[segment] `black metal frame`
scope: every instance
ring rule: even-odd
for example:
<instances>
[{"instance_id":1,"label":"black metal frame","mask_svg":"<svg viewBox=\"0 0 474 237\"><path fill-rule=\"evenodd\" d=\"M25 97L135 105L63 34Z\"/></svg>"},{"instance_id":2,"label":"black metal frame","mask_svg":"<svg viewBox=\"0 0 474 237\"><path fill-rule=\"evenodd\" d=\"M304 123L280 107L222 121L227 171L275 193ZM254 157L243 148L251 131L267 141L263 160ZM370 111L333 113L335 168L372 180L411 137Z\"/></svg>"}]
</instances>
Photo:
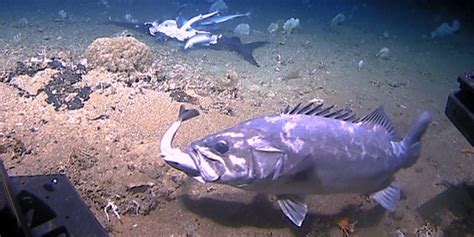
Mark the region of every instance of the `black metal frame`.
<instances>
[{"instance_id":1,"label":"black metal frame","mask_svg":"<svg viewBox=\"0 0 474 237\"><path fill-rule=\"evenodd\" d=\"M109 236L103 228L89 209L82 200L77 192L66 176L61 174L9 177L4 167L2 160L0 158L0 180L2 188L0 191L0 236L43 236L47 237L60 236Z\"/></svg>"},{"instance_id":2,"label":"black metal frame","mask_svg":"<svg viewBox=\"0 0 474 237\"><path fill-rule=\"evenodd\" d=\"M449 95L445 111L445 114L458 129L468 141L472 145L474 146L474 71L462 74L458 77L459 87L460 89L456 91Z\"/></svg>"}]
</instances>

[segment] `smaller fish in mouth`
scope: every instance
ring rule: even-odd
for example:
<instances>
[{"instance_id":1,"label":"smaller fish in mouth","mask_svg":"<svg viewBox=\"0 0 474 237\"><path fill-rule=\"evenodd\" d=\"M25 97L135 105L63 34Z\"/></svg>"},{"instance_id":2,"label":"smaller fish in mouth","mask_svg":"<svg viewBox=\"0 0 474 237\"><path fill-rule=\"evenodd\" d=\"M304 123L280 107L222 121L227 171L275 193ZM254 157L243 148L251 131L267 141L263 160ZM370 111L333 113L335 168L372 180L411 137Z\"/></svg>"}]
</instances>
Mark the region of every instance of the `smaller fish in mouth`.
<instances>
[{"instance_id":1,"label":"smaller fish in mouth","mask_svg":"<svg viewBox=\"0 0 474 237\"><path fill-rule=\"evenodd\" d=\"M180 107L178 119L171 125L165 133L160 143L160 149L161 153L160 155L165 161L169 165L174 168L182 171L192 177L200 177L200 174L196 167L194 162L191 158L187 153L183 152L178 148L173 148L172 143L177 132L182 123L183 122L198 116L199 112L194 109L186 110L182 104ZM197 179L200 180L200 178Z\"/></svg>"}]
</instances>

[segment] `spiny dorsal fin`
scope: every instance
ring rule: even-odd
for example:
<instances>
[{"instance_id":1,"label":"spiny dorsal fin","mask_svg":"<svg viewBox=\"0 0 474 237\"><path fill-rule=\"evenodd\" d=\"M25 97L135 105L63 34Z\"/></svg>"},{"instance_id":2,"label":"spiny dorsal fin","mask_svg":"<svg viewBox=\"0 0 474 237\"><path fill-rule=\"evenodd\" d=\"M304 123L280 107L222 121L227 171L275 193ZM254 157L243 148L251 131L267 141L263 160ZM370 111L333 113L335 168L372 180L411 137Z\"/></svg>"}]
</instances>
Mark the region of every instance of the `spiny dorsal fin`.
<instances>
[{"instance_id":1,"label":"spiny dorsal fin","mask_svg":"<svg viewBox=\"0 0 474 237\"><path fill-rule=\"evenodd\" d=\"M381 106L376 109L359 120L358 119L357 123L365 125L369 127L372 127L376 125L384 127L388 133L393 137L391 138L397 138L397 134L395 129L392 123L384 111L383 106Z\"/></svg>"},{"instance_id":2,"label":"spiny dorsal fin","mask_svg":"<svg viewBox=\"0 0 474 237\"><path fill-rule=\"evenodd\" d=\"M322 103L309 102L307 105L302 106L301 102L292 108L288 106L281 111L282 114L288 114L293 115L297 114L310 115L319 116L336 119L351 122L357 121L356 115L349 109L345 108L346 109L341 109L334 111L335 105L324 107L324 104Z\"/></svg>"}]
</instances>

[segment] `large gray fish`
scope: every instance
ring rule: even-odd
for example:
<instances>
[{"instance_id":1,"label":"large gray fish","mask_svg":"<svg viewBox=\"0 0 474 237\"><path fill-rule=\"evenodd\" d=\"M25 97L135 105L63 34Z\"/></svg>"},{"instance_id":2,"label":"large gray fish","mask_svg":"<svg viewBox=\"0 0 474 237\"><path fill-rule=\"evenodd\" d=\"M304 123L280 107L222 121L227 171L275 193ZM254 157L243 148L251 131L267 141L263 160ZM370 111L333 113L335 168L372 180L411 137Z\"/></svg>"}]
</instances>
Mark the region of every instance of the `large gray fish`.
<instances>
[{"instance_id":1,"label":"large gray fish","mask_svg":"<svg viewBox=\"0 0 474 237\"><path fill-rule=\"evenodd\" d=\"M162 140L161 147L162 155L167 163L202 182L210 182L230 185L242 189L262 193L275 194L279 205L285 215L297 226L301 226L308 210L303 199L305 195L314 194L358 193L368 195L386 209L394 211L400 199L400 187L394 176L399 169L411 167L417 160L421 149L421 138L425 132L432 118L430 112L423 112L413 124L404 138L398 141L394 127L381 107L362 118L358 119L348 110L331 111L332 107L327 108L311 103L305 106L298 105L292 109L288 108L276 115L257 118L240 123L233 127L205 137L190 144L185 152L171 146L173 137L182 121L197 115L197 111L181 109L179 119L168 131Z\"/></svg>"}]
</instances>

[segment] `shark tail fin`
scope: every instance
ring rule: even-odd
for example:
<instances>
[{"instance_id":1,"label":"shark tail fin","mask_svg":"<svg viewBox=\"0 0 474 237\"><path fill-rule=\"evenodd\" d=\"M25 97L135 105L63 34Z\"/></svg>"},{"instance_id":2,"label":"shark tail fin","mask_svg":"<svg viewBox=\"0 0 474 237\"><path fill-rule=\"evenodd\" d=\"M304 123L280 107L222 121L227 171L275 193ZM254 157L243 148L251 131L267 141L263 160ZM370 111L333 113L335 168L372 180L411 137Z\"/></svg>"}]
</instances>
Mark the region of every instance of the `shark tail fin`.
<instances>
[{"instance_id":1,"label":"shark tail fin","mask_svg":"<svg viewBox=\"0 0 474 237\"><path fill-rule=\"evenodd\" d=\"M250 52L252 52L256 49L265 45L269 43L266 41L258 41L256 42L247 43L245 44L246 48L250 50Z\"/></svg>"},{"instance_id":2,"label":"shark tail fin","mask_svg":"<svg viewBox=\"0 0 474 237\"><path fill-rule=\"evenodd\" d=\"M244 55L242 55L242 57L253 65L259 67L261 66L257 63L257 62L253 56L252 52L257 48L261 47L269 43L265 41L259 41L255 42L247 43L243 45L245 49L244 51Z\"/></svg>"},{"instance_id":3,"label":"shark tail fin","mask_svg":"<svg viewBox=\"0 0 474 237\"><path fill-rule=\"evenodd\" d=\"M413 123L408 132L401 142L401 146L403 147L406 152L405 157L403 168L407 168L413 165L417 160L420 154L421 150L421 139L429 125L432 119L432 113L425 111L419 115L418 119Z\"/></svg>"}]
</instances>

